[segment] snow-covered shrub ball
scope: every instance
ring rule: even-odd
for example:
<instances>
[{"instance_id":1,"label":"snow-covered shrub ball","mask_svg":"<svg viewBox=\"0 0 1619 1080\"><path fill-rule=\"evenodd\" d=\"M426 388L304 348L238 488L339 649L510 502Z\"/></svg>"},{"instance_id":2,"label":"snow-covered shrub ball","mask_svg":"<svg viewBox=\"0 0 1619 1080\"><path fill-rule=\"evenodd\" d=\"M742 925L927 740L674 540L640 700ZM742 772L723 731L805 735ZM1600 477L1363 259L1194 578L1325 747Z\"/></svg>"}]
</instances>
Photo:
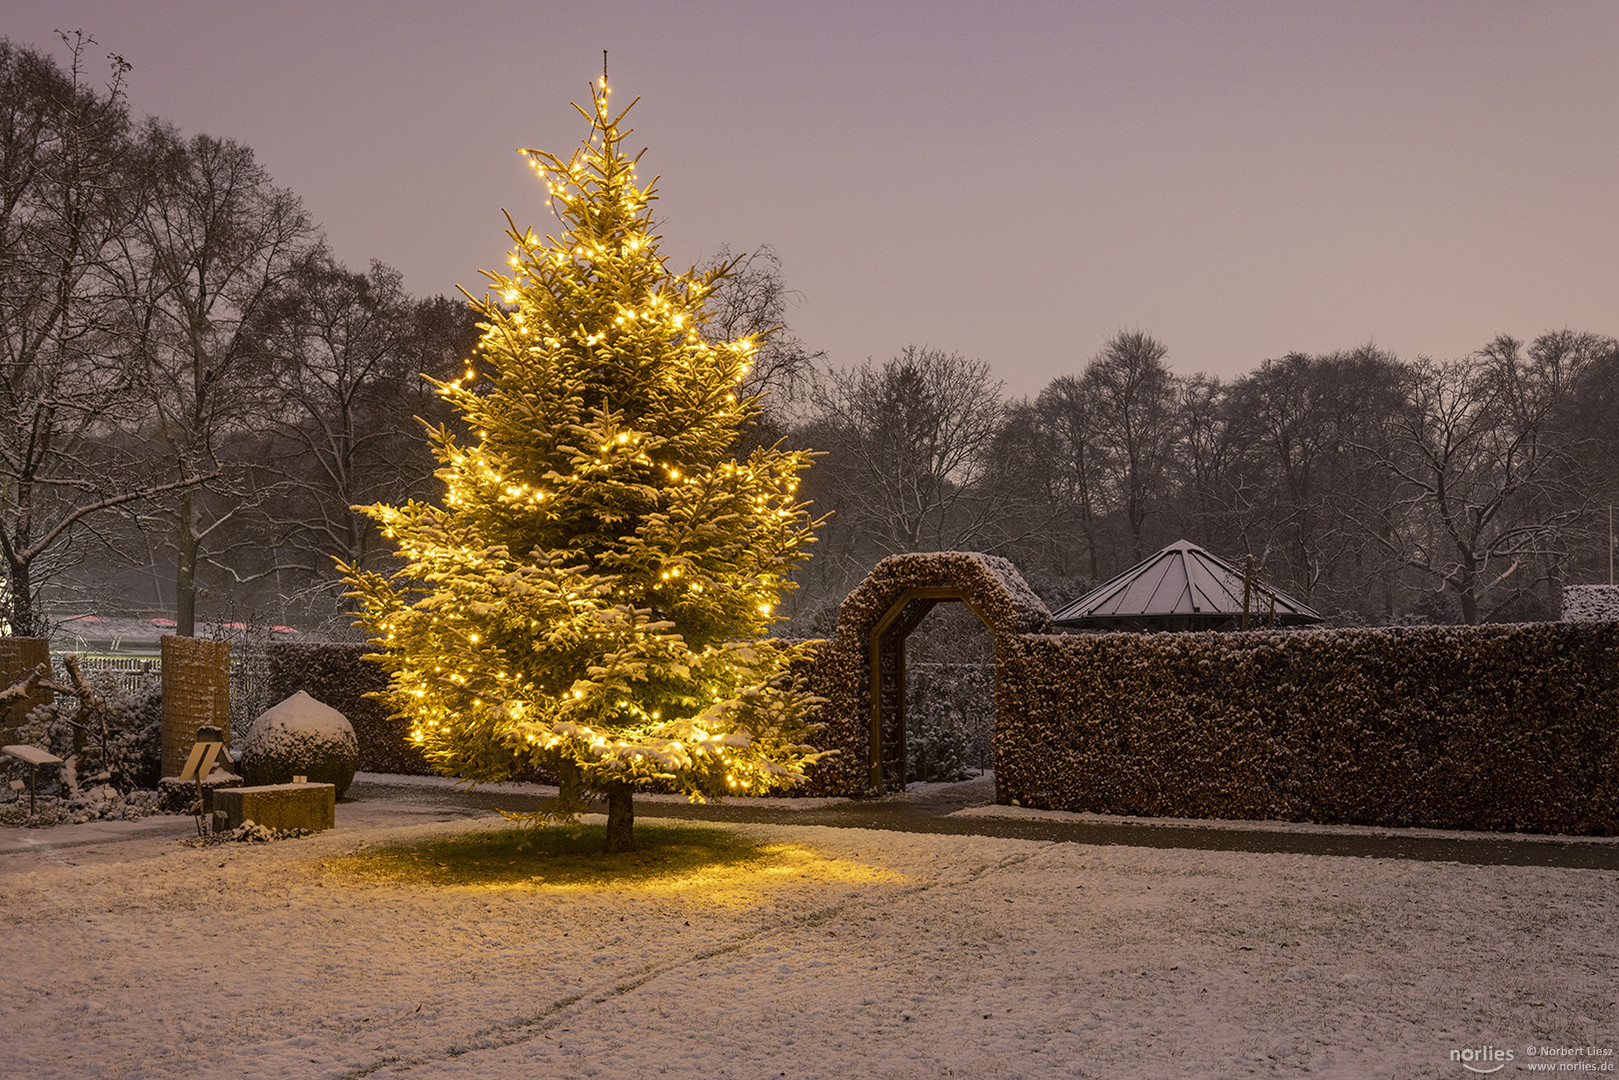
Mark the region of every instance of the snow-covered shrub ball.
<instances>
[{"instance_id":1,"label":"snow-covered shrub ball","mask_svg":"<svg viewBox=\"0 0 1619 1080\"><path fill-rule=\"evenodd\" d=\"M305 775L310 783L334 783L337 797L341 797L353 779L358 763L358 743L350 722L339 712L300 691L261 714L250 726L244 740L239 767L244 780L250 785L290 783L295 775Z\"/></svg>"}]
</instances>

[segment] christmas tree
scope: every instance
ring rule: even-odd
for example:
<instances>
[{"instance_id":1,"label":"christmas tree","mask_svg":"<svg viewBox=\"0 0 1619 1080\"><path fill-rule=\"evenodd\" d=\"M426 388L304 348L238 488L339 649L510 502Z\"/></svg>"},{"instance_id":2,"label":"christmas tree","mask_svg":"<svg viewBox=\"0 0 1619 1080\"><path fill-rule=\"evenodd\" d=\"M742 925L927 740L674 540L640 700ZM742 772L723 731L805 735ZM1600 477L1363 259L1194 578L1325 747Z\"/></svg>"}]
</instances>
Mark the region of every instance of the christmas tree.
<instances>
[{"instance_id":1,"label":"christmas tree","mask_svg":"<svg viewBox=\"0 0 1619 1080\"><path fill-rule=\"evenodd\" d=\"M559 782L562 794L533 819L573 820L592 792L608 802L608 851L633 848L633 789L654 785L701 797L764 792L797 784L818 755L806 743L813 700L794 684L789 669L802 647L762 638L811 536L811 522L794 492L809 455L772 446L735 458L738 434L758 410L738 390L758 341L707 342L703 336L704 300L730 267L674 275L659 256L650 213L656 183L637 187L634 160L622 150L624 111L612 114L605 77L592 91L591 135L566 161L542 151L523 150L546 183L561 239L512 228L509 272L489 274L494 294L474 303L484 318L483 338L462 377L437 389L465 418L468 436L431 431L443 502L367 507L404 562L390 577L344 567L390 684L385 698L438 770L479 782L504 779L536 766Z\"/></svg>"}]
</instances>

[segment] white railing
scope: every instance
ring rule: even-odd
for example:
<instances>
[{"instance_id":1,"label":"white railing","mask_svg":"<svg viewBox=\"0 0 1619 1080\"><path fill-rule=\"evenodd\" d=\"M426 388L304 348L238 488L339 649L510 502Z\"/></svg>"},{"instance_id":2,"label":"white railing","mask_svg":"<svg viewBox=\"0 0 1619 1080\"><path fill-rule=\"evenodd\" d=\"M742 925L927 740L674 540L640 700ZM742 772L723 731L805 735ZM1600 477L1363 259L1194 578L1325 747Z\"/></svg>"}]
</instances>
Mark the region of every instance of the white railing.
<instances>
[{"instance_id":1,"label":"white railing","mask_svg":"<svg viewBox=\"0 0 1619 1080\"><path fill-rule=\"evenodd\" d=\"M160 656L66 651L51 654L53 666L59 676L66 676L62 658L70 652L78 658L81 672L93 682L108 681L132 695L161 688L162 661ZM264 650L244 651L233 647L231 658L230 683L231 720L233 738L244 734L248 725L273 702L265 700L268 689L268 658Z\"/></svg>"}]
</instances>

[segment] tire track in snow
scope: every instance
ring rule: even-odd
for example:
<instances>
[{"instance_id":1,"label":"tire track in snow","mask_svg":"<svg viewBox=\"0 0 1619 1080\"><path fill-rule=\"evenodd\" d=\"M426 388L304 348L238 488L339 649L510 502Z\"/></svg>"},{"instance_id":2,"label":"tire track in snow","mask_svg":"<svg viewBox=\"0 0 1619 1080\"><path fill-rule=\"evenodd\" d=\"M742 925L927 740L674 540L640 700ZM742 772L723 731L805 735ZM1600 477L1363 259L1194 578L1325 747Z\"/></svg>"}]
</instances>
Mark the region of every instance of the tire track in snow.
<instances>
[{"instance_id":1,"label":"tire track in snow","mask_svg":"<svg viewBox=\"0 0 1619 1080\"><path fill-rule=\"evenodd\" d=\"M504 1049L545 1036L549 1032L588 1013L594 1007L613 1002L662 977L741 950L783 932L820 924L872 898L859 894L805 913L787 916L724 943L707 948L685 958L645 966L606 987L583 992L555 1000L530 1017L491 1024L435 1054L423 1056L387 1056L366 1067L343 1074L340 1080L362 1080L386 1069L404 1072L479 1051ZM888 900L919 895L937 888L970 885L994 873L1016 866L1057 845L1056 841L1043 843L965 874L904 887L888 895Z\"/></svg>"}]
</instances>

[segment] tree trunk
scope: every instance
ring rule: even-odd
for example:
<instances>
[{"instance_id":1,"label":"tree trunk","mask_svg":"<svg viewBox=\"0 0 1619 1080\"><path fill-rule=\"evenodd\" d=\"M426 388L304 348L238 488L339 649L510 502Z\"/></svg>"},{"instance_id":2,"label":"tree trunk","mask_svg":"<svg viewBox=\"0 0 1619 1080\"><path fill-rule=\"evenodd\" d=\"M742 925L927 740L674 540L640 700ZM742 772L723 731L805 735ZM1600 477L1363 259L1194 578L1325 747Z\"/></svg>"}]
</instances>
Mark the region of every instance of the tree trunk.
<instances>
[{"instance_id":1,"label":"tree trunk","mask_svg":"<svg viewBox=\"0 0 1619 1080\"><path fill-rule=\"evenodd\" d=\"M1458 588L1462 623L1468 625L1477 625L1479 621L1479 609L1475 583L1470 580Z\"/></svg>"},{"instance_id":2,"label":"tree trunk","mask_svg":"<svg viewBox=\"0 0 1619 1080\"><path fill-rule=\"evenodd\" d=\"M1467 560L1452 582L1457 592L1460 606L1462 622L1467 625L1475 625L1479 623L1480 576L1473 560Z\"/></svg>"},{"instance_id":3,"label":"tree trunk","mask_svg":"<svg viewBox=\"0 0 1619 1080\"><path fill-rule=\"evenodd\" d=\"M9 636L20 637L48 636L35 621L42 622L34 608L34 598L31 580L31 560L27 553L31 538L32 498L33 484L25 481L17 484L11 494L14 518L11 524L15 531L13 544L11 536L0 537L0 543L6 557L9 589ZM9 493L0 490L0 499Z\"/></svg>"},{"instance_id":4,"label":"tree trunk","mask_svg":"<svg viewBox=\"0 0 1619 1080\"><path fill-rule=\"evenodd\" d=\"M633 835L634 816L631 787L628 783L614 782L607 785L605 790L608 804L608 815L605 851L610 854L635 850Z\"/></svg>"},{"instance_id":5,"label":"tree trunk","mask_svg":"<svg viewBox=\"0 0 1619 1080\"><path fill-rule=\"evenodd\" d=\"M181 492L177 517L176 619L176 635L182 637L195 637L195 613L196 591L195 574L198 550L198 545L193 524L193 492L188 488Z\"/></svg>"},{"instance_id":6,"label":"tree trunk","mask_svg":"<svg viewBox=\"0 0 1619 1080\"><path fill-rule=\"evenodd\" d=\"M27 638L48 636L44 631L43 620L34 609L30 567L28 563L8 558L9 588L11 594L8 598L10 607L9 618L0 619L0 623L9 622L9 631L4 636Z\"/></svg>"}]
</instances>

